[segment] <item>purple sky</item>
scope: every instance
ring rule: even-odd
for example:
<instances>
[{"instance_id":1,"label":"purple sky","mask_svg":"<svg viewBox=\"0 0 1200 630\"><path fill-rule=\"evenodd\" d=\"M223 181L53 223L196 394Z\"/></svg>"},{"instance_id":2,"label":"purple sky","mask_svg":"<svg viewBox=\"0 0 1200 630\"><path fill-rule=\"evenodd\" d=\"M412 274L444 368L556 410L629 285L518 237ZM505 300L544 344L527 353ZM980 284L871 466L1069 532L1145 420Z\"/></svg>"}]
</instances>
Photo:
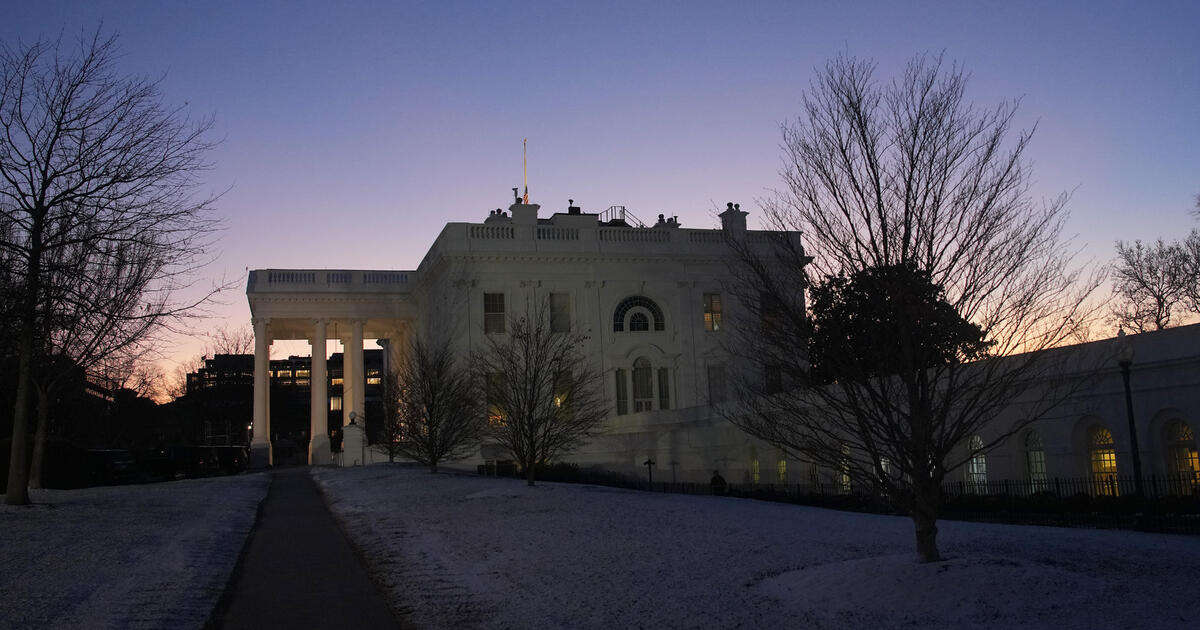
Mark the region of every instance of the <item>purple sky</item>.
<instances>
[{"instance_id":1,"label":"purple sky","mask_svg":"<svg viewBox=\"0 0 1200 630\"><path fill-rule=\"evenodd\" d=\"M685 227L712 227L711 209L729 199L754 212L756 199L778 184L780 122L793 116L814 68L841 51L877 59L881 77L891 76L913 53L944 51L973 74L972 95L981 105L1021 96L1021 124L1040 124L1030 153L1041 196L1074 190L1071 227L1091 257L1107 259L1113 240L1182 235L1196 222L1188 215L1200 176L1200 3L895 3L660 3L464 4L442 3L374 6L323 2L252 3L109 2L65 3L9 2L0 21L0 38L9 43L104 26L120 33L128 71L166 76L164 90L170 102L189 102L195 114L215 114L222 144L208 179L214 189L232 188L219 204L228 228L213 273L243 279L246 267L414 268L446 221L482 221L488 210L505 205L521 179L521 139L528 136L531 199L554 210L573 198L591 212L621 203L643 217L676 213ZM235 291L218 310L233 325L249 321L244 295ZM195 344L182 343L172 354L195 352ZM301 350L277 345L275 355Z\"/></svg>"}]
</instances>

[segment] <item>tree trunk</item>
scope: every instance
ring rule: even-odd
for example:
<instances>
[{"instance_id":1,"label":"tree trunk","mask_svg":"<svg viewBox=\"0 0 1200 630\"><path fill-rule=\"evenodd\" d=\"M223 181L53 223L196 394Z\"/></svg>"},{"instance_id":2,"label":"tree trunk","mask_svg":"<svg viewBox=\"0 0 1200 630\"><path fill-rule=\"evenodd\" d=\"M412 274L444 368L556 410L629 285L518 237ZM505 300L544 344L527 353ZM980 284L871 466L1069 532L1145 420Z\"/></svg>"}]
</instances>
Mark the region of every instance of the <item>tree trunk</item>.
<instances>
[{"instance_id":1,"label":"tree trunk","mask_svg":"<svg viewBox=\"0 0 1200 630\"><path fill-rule=\"evenodd\" d=\"M936 541L937 533L937 502L936 490L932 493L925 489L915 489L916 494L912 513L912 517L915 527L917 549L921 562L935 562L941 560Z\"/></svg>"},{"instance_id":2,"label":"tree trunk","mask_svg":"<svg viewBox=\"0 0 1200 630\"><path fill-rule=\"evenodd\" d=\"M19 349L20 357L16 397L13 416L13 431L6 494L6 503L10 505L29 505L28 489L27 430L29 411L29 391L31 384L33 341L32 324L25 322L21 336Z\"/></svg>"},{"instance_id":3,"label":"tree trunk","mask_svg":"<svg viewBox=\"0 0 1200 630\"><path fill-rule=\"evenodd\" d=\"M535 486L535 471L534 466L531 465L526 467L526 480L528 486Z\"/></svg>"},{"instance_id":4,"label":"tree trunk","mask_svg":"<svg viewBox=\"0 0 1200 630\"><path fill-rule=\"evenodd\" d=\"M438 464L436 461L432 461L429 466L430 470L431 475L432 474L436 474L438 469Z\"/></svg>"},{"instance_id":5,"label":"tree trunk","mask_svg":"<svg viewBox=\"0 0 1200 630\"><path fill-rule=\"evenodd\" d=\"M37 427L35 433L28 487L33 488L43 488L42 478L44 466L46 448L48 437L49 411L49 397L48 392L45 388L37 387Z\"/></svg>"}]
</instances>

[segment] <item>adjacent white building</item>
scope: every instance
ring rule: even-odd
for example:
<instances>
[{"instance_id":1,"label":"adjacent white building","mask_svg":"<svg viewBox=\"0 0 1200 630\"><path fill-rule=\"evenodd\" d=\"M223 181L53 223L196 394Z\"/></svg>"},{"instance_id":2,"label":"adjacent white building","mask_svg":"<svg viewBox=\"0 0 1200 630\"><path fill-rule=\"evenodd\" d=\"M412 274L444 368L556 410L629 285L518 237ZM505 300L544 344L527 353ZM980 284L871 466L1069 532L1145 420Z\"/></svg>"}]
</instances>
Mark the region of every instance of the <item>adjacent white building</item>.
<instances>
[{"instance_id":1,"label":"adjacent white building","mask_svg":"<svg viewBox=\"0 0 1200 630\"><path fill-rule=\"evenodd\" d=\"M424 331L450 335L464 351L481 348L486 335L504 335L507 317L540 300L550 300L552 325L587 335L588 353L597 363L612 407L605 434L566 459L618 471L644 473L643 461L656 461L656 479L705 480L715 469L734 482L793 483L832 478L832 472L813 469L746 435L712 411L727 396L722 338L737 308L725 290L731 278L727 231L751 242L766 241L766 233L746 230L746 213L731 205L720 216L720 228L691 230L664 216L653 226L637 227L621 207L599 214L585 213L575 206L539 218L539 205L518 202L505 211L492 211L482 223L447 223L416 270L251 270L247 288L256 337L256 389L253 449L261 461L269 459L269 402L265 394L270 343L285 339L308 339L314 347L312 382L324 381L326 339L341 339L347 348L344 423L364 413L362 355L364 339L380 339L398 361L408 335ZM1079 477L1130 470L1129 434L1120 376L1115 359L1107 370L1080 395L962 473L971 480ZM1198 470L1194 432L1200 411L1200 325L1129 337L1135 351L1132 395L1146 474ZM310 463L330 462L326 423L327 393L314 390ZM505 459L504 453L485 445L475 462Z\"/></svg>"}]
</instances>

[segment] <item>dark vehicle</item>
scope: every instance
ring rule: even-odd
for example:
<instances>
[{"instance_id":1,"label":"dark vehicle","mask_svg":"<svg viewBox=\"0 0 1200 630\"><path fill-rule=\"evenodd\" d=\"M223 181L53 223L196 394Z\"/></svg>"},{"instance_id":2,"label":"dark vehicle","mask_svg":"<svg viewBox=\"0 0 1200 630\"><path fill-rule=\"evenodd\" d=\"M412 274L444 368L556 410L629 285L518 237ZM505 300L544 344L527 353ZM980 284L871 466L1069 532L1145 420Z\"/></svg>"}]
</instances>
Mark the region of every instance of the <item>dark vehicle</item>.
<instances>
[{"instance_id":1,"label":"dark vehicle","mask_svg":"<svg viewBox=\"0 0 1200 630\"><path fill-rule=\"evenodd\" d=\"M116 485L132 483L138 480L138 469L137 464L133 456L129 451L120 449L106 449L104 450L90 450L86 451L88 476L88 485L92 486L105 485Z\"/></svg>"}]
</instances>

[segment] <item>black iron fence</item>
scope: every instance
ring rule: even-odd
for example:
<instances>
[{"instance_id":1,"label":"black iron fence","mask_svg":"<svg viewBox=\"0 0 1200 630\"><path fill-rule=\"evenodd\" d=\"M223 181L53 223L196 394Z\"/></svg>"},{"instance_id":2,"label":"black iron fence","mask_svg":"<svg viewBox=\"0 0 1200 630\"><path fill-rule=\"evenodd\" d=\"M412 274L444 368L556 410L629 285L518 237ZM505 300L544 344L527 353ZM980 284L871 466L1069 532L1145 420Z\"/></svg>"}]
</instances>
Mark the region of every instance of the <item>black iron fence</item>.
<instances>
[{"instance_id":1,"label":"black iron fence","mask_svg":"<svg viewBox=\"0 0 1200 630\"><path fill-rule=\"evenodd\" d=\"M1138 495L1133 477L1081 478L1050 478L1042 480L1000 480L984 482L947 482L943 484L942 519L1018 524L1120 529L1200 535L1200 479L1186 474L1168 477L1148 476L1143 480L1143 493ZM872 513L901 514L886 496L867 487L823 482L789 483L727 483L722 487L706 483L655 481L605 470L582 469L570 464L559 464L539 470L538 480L588 484L656 492L729 496ZM478 472L483 475L519 476L515 466L480 466Z\"/></svg>"}]
</instances>

